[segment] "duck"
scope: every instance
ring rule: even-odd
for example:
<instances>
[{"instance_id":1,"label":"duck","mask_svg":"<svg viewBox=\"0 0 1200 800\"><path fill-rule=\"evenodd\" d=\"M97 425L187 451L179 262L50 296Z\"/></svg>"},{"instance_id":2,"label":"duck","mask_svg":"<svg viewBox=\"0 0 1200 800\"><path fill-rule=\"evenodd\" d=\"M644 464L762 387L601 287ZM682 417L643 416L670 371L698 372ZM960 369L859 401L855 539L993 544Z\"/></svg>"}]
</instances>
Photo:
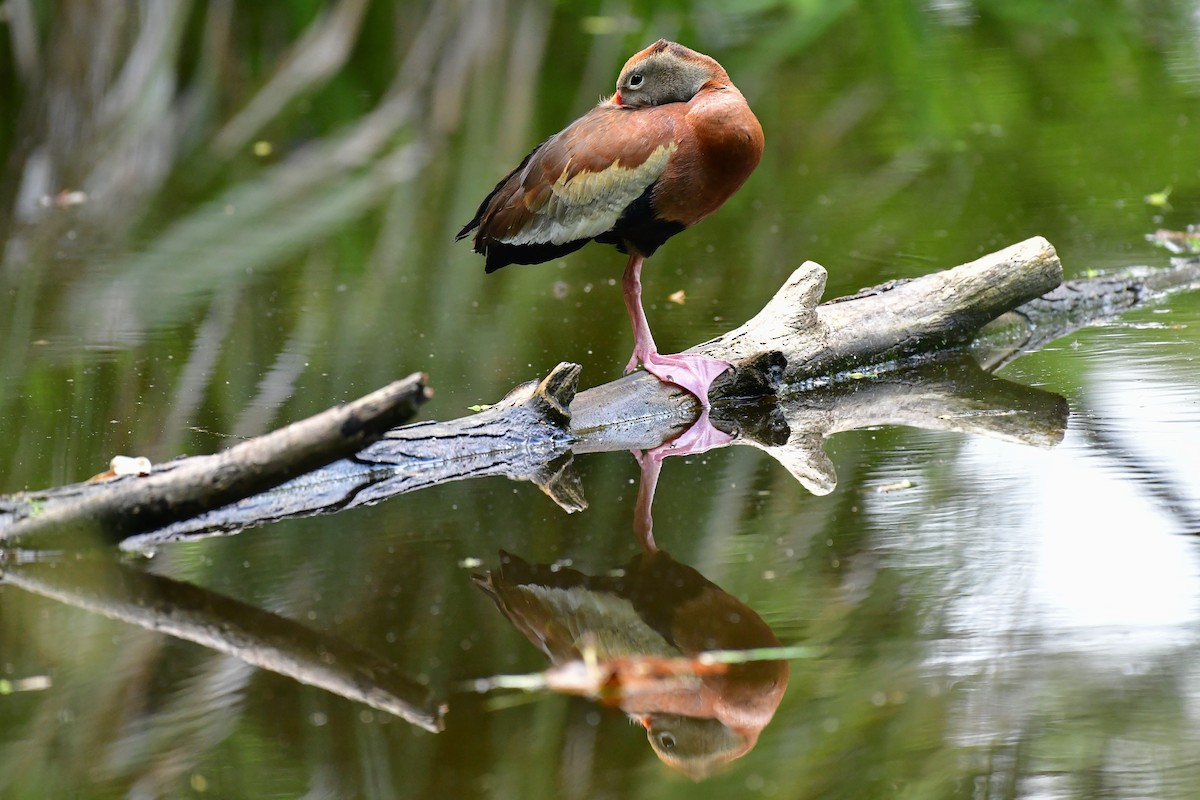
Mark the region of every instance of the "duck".
<instances>
[{"instance_id":1,"label":"duck","mask_svg":"<svg viewBox=\"0 0 1200 800\"><path fill-rule=\"evenodd\" d=\"M711 215L742 187L760 161L764 146L763 129L742 94L716 59L675 42L660 39L628 59L618 76L615 92L565 128L537 145L481 202L473 218L456 234L457 241L473 234L473 250L485 257L485 271L489 274L509 265L543 263L571 254L591 242L613 246L627 257L621 288L634 335L634 349L624 372L633 372L640 363L646 371L695 395L706 410L711 383L731 366L728 362L699 353L659 354L642 305L642 266L666 241Z\"/></svg>"}]
</instances>

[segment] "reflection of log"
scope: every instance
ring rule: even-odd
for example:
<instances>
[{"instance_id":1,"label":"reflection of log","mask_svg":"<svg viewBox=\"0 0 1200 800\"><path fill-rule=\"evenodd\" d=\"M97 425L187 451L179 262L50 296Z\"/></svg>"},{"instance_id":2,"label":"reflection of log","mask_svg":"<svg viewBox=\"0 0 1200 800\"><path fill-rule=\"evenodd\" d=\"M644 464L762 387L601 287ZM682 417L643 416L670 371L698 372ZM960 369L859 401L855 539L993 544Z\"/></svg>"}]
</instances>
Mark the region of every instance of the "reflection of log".
<instances>
[{"instance_id":1,"label":"reflection of log","mask_svg":"<svg viewBox=\"0 0 1200 800\"><path fill-rule=\"evenodd\" d=\"M190 641L257 666L400 717L427 730L440 732L445 708L432 699L426 686L398 672L391 662L338 639L317 632L301 624L191 584L183 583L98 558L24 562L0 571L0 581L90 612Z\"/></svg>"},{"instance_id":2,"label":"reflection of log","mask_svg":"<svg viewBox=\"0 0 1200 800\"><path fill-rule=\"evenodd\" d=\"M966 355L912 367L869 379L844 382L791 396L778 403L778 421L770 426L755 420L731 420L737 428L768 429L773 435L742 435L736 442L757 447L778 460L809 491L823 496L836 488L836 473L824 450L824 440L838 432L882 426L905 426L930 430L953 431L1034 446L1053 447L1063 440L1070 408L1060 395L1010 382L985 373Z\"/></svg>"},{"instance_id":3,"label":"reflection of log","mask_svg":"<svg viewBox=\"0 0 1200 800\"><path fill-rule=\"evenodd\" d=\"M115 540L162 526L264 491L335 460L352 455L395 426L407 421L430 395L424 375L415 374L357 400L232 447L220 453L181 460L145 478L119 480L112 485L72 487L68 491L37 497L16 498L15 517L23 500L26 517L0 532L0 542L18 542L23 538L47 534L99 534ZM42 507L36 515L29 509Z\"/></svg>"},{"instance_id":4,"label":"reflection of log","mask_svg":"<svg viewBox=\"0 0 1200 800\"><path fill-rule=\"evenodd\" d=\"M1062 440L1070 411L1064 397L1009 382L986 373L964 353L930 362L907 367L867 379L840 381L766 402L729 405L714 409L710 419L735 435L732 443L758 447L781 463L801 485L817 496L831 493L838 480L832 462L825 453L824 442L832 433L883 426L905 426L974 434L1023 444L1052 447ZM658 447L660 431L651 423L640 431L623 427L618 438L606 432L595 441L580 440L575 451L622 449L647 450L639 456L641 475L635 511L634 533L647 552L658 551L653 534L652 505L664 458L676 453L702 452L685 443L691 432Z\"/></svg>"}]
</instances>

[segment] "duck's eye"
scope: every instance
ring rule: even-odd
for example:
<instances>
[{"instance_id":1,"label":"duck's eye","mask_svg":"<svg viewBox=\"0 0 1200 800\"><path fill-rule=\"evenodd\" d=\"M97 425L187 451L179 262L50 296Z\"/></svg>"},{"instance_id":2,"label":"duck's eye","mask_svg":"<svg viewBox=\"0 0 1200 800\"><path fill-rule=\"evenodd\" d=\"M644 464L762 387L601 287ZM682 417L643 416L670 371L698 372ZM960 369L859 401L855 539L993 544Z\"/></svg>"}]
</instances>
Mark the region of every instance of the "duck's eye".
<instances>
[{"instance_id":1,"label":"duck's eye","mask_svg":"<svg viewBox=\"0 0 1200 800\"><path fill-rule=\"evenodd\" d=\"M638 73L633 73L629 79L629 87L634 89L639 88L642 84L644 79L642 74Z\"/></svg>"},{"instance_id":2,"label":"duck's eye","mask_svg":"<svg viewBox=\"0 0 1200 800\"><path fill-rule=\"evenodd\" d=\"M661 748L665 751L669 752L674 750L676 746L676 739L670 732L663 732L658 735L658 740Z\"/></svg>"}]
</instances>

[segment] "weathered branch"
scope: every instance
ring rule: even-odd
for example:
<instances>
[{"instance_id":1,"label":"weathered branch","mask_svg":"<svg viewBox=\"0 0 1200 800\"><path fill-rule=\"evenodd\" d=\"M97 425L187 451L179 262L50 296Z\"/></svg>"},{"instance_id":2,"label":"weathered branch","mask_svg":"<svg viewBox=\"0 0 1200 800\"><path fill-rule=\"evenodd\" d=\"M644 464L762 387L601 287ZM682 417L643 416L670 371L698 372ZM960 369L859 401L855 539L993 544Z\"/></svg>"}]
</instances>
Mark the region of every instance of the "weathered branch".
<instances>
[{"instance_id":1,"label":"weathered branch","mask_svg":"<svg viewBox=\"0 0 1200 800\"><path fill-rule=\"evenodd\" d=\"M41 514L28 516L0 531L0 543L15 545L34 536L99 534L114 541L166 525L262 492L338 459L352 455L394 427L408 420L430 395L424 374L415 374L357 400L260 437L243 442L217 454L190 458L143 478L126 478L104 485L73 487L75 496L56 495Z\"/></svg>"},{"instance_id":2,"label":"weathered branch","mask_svg":"<svg viewBox=\"0 0 1200 800\"><path fill-rule=\"evenodd\" d=\"M824 441L834 433L885 426L902 426L941 431L951 431L1040 447L1054 447L1064 438L1069 412L1067 401L1060 395L1007 381L984 372L965 355L902 369L872 378L844 382L793 395L780 402L779 409L787 439L783 440L743 435L735 443L755 446L775 458L809 491L820 496L832 492L838 480L832 464L824 450Z\"/></svg>"},{"instance_id":3,"label":"weathered branch","mask_svg":"<svg viewBox=\"0 0 1200 800\"><path fill-rule=\"evenodd\" d=\"M149 549L177 539L216 535L281 519L337 511L376 503L394 496L456 480L494 476L534 482L569 512L585 508L582 489L570 465L569 405L574 395L580 366L563 363L541 381L519 385L495 406L472 416L448 422L419 423L395 429L354 456L299 477L269 493L249 497L227 507L179 521L148 534L125 539L123 547L133 550Z\"/></svg>"}]
</instances>

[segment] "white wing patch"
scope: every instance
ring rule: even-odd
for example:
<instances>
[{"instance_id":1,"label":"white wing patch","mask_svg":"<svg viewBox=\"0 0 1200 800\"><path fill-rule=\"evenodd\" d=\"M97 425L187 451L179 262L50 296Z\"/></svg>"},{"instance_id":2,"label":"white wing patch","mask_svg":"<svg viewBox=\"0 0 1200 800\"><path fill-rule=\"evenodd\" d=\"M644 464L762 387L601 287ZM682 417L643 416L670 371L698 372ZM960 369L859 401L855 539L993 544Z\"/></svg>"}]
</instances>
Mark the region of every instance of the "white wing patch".
<instances>
[{"instance_id":1,"label":"white wing patch","mask_svg":"<svg viewBox=\"0 0 1200 800\"><path fill-rule=\"evenodd\" d=\"M567 179L569 164L547 193L540 207L531 209L534 215L531 223L517 234L500 239L502 243L514 245L554 243L561 244L597 236L611 229L627 206L639 197L662 173L671 155L677 148L677 143L671 142L655 149L643 163L635 167L622 167L619 161L601 172L583 171Z\"/></svg>"}]
</instances>

